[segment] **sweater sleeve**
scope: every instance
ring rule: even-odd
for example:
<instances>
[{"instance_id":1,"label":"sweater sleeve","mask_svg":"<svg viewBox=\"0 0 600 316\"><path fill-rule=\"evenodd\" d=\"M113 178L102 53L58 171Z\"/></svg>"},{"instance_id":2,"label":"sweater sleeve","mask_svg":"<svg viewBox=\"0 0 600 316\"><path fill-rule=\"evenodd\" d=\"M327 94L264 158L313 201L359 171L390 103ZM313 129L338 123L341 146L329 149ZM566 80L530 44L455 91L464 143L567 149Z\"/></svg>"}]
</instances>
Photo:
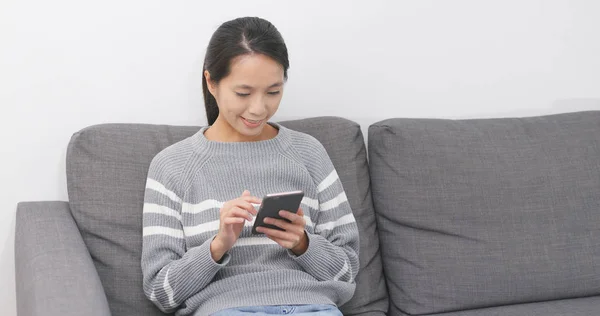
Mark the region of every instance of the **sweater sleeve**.
<instances>
[{"instance_id":1,"label":"sweater sleeve","mask_svg":"<svg viewBox=\"0 0 600 316\"><path fill-rule=\"evenodd\" d=\"M307 232L309 243L305 253L296 257L290 252L289 253L305 270L317 279L323 281L329 280L353 283L359 268L358 252L359 248L359 242L358 229L344 190L334 166L322 145L315 140L317 144L313 146L312 154L316 156L308 162L308 168L317 186L318 201L318 211L315 216L311 214L314 234Z\"/></svg>"},{"instance_id":2,"label":"sweater sleeve","mask_svg":"<svg viewBox=\"0 0 600 316\"><path fill-rule=\"evenodd\" d=\"M143 211L143 233L142 256L141 262L143 275L143 287L145 295L161 310L168 313L175 311L185 300L202 290L213 278L218 271L229 262L229 255L225 255L219 264L213 260L210 251L211 238L199 246L187 250L181 221L182 211L182 194L179 190L177 163L166 163L164 157L159 154L151 163L146 184Z\"/></svg>"}]
</instances>

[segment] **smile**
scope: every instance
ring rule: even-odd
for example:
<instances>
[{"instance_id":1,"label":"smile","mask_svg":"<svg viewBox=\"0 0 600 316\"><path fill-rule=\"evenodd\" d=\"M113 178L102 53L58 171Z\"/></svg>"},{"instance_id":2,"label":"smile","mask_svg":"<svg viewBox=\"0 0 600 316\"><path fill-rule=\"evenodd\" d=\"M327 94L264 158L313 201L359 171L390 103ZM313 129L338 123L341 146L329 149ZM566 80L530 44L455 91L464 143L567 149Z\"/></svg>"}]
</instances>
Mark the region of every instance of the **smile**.
<instances>
[{"instance_id":1,"label":"smile","mask_svg":"<svg viewBox=\"0 0 600 316\"><path fill-rule=\"evenodd\" d=\"M242 119L247 126L250 127L256 127L260 125L263 121L264 120L250 120L243 117L242 118Z\"/></svg>"}]
</instances>

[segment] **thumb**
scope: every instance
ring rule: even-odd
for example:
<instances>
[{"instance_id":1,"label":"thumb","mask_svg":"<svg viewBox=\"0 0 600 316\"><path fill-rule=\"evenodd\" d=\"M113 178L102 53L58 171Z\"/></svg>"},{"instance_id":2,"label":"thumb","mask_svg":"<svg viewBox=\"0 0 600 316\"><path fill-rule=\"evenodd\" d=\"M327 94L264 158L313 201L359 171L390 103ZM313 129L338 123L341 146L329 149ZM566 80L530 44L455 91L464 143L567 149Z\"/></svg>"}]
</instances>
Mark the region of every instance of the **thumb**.
<instances>
[{"instance_id":1,"label":"thumb","mask_svg":"<svg viewBox=\"0 0 600 316\"><path fill-rule=\"evenodd\" d=\"M248 190L244 190L244 192L242 194L243 198L245 196L250 196L250 192Z\"/></svg>"},{"instance_id":2,"label":"thumb","mask_svg":"<svg viewBox=\"0 0 600 316\"><path fill-rule=\"evenodd\" d=\"M302 209L303 208L299 208L297 212L297 215L302 216L304 215L304 213Z\"/></svg>"}]
</instances>

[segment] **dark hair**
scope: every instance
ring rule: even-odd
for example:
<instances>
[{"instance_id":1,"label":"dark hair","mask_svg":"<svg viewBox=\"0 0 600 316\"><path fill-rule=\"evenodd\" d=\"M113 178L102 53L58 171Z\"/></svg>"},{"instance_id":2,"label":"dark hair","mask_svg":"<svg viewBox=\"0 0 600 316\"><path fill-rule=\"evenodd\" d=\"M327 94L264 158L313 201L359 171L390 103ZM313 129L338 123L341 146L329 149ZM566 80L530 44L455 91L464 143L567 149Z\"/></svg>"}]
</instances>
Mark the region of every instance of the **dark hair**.
<instances>
[{"instance_id":1,"label":"dark hair","mask_svg":"<svg viewBox=\"0 0 600 316\"><path fill-rule=\"evenodd\" d=\"M202 74L202 85L207 118L209 126L213 124L219 115L219 110L215 99L208 89L206 78L204 75L205 70L208 70L212 82L216 84L230 73L230 64L231 60L240 55L256 53L262 54L270 57L282 65L284 72L284 79L287 80L287 72L289 65L287 48L281 35L274 25L268 21L257 17L242 17L224 23L215 31L210 40L205 57Z\"/></svg>"}]
</instances>

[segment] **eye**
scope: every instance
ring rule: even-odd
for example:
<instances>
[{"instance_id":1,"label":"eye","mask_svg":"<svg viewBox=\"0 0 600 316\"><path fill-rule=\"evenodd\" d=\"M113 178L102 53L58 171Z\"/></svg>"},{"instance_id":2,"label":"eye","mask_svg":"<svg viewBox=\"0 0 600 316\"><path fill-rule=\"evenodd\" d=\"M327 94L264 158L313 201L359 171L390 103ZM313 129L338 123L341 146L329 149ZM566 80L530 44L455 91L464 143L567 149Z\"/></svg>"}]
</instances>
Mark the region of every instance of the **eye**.
<instances>
[{"instance_id":1,"label":"eye","mask_svg":"<svg viewBox=\"0 0 600 316\"><path fill-rule=\"evenodd\" d=\"M268 92L269 95L277 95L281 92L279 91L271 91L273 92Z\"/></svg>"},{"instance_id":2,"label":"eye","mask_svg":"<svg viewBox=\"0 0 600 316\"><path fill-rule=\"evenodd\" d=\"M242 93L236 92L236 95L240 97L246 97L250 95L249 93Z\"/></svg>"}]
</instances>

